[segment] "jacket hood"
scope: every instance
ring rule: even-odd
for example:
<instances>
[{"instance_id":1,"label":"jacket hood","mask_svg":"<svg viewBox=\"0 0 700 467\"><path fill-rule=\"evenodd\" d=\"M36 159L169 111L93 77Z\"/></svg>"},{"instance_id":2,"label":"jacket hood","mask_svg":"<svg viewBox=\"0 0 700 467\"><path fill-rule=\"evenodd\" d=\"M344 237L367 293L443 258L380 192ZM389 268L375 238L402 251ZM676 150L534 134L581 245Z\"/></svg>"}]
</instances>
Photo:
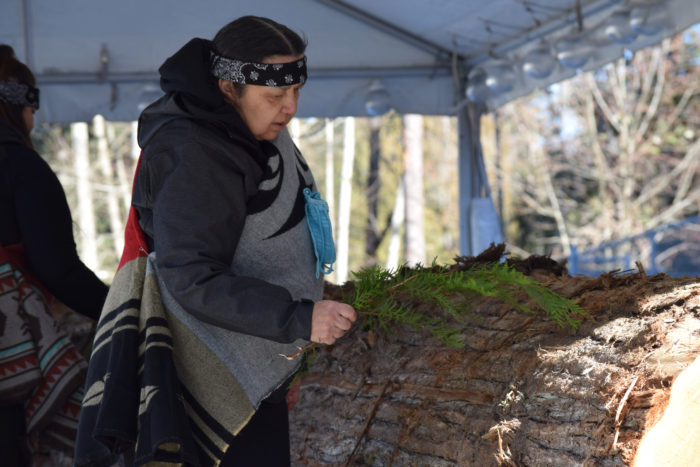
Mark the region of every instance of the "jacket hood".
<instances>
[{"instance_id":1,"label":"jacket hood","mask_svg":"<svg viewBox=\"0 0 700 467\"><path fill-rule=\"evenodd\" d=\"M218 88L217 79L210 71L211 61L212 42L201 38L193 38L177 52L166 60L159 69L160 77L160 84L163 91L167 93L173 92L180 93L189 98L196 99L202 107L215 113L224 112L231 107L224 100Z\"/></svg>"},{"instance_id":2,"label":"jacket hood","mask_svg":"<svg viewBox=\"0 0 700 467\"><path fill-rule=\"evenodd\" d=\"M138 138L139 145L143 148L163 125L175 119L184 118L199 121L223 128L234 140L258 151L260 146L233 106L226 102L218 87L218 80L210 71L210 66L212 45L211 41L199 38L193 38L159 67L160 85L165 95L148 106L139 117Z\"/></svg>"},{"instance_id":3,"label":"jacket hood","mask_svg":"<svg viewBox=\"0 0 700 467\"><path fill-rule=\"evenodd\" d=\"M0 119L0 144L9 144L7 143L20 144L26 147L26 143L20 132L11 126L5 121L2 119Z\"/></svg>"}]
</instances>

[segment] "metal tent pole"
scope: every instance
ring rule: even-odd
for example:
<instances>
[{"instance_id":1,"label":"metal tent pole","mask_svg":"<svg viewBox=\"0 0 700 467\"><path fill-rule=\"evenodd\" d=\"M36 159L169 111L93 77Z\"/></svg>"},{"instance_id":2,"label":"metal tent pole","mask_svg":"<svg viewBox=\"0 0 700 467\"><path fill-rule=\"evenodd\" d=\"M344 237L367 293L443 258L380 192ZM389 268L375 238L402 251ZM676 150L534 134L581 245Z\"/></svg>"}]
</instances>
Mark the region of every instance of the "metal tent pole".
<instances>
[{"instance_id":1,"label":"metal tent pole","mask_svg":"<svg viewBox=\"0 0 700 467\"><path fill-rule=\"evenodd\" d=\"M469 108L474 105L470 103L461 107L458 114L458 171L459 193L459 235L460 255L465 256L472 256L472 234L470 225L471 205L471 200L476 189L475 184L477 181L474 176L476 169L473 139L480 136L473 134L472 116Z\"/></svg>"}]
</instances>

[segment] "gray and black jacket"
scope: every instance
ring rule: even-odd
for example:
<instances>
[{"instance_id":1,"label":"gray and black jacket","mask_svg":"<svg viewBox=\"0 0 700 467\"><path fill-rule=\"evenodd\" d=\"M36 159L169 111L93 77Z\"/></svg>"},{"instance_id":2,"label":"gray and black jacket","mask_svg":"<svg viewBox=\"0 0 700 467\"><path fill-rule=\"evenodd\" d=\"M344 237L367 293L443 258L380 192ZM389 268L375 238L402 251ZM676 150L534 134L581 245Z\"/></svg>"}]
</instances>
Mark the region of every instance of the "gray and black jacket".
<instances>
[{"instance_id":1,"label":"gray and black jacket","mask_svg":"<svg viewBox=\"0 0 700 467\"><path fill-rule=\"evenodd\" d=\"M132 201L152 251L156 252L158 270L170 293L185 310L202 321L230 330L285 343L310 337L313 302L321 298L324 279L315 277L315 256L305 217L302 190L306 187L315 188L311 172L285 129L273 142L257 141L232 106L225 102L216 85L216 79L208 73L209 41L194 39L164 63L160 70L162 88L167 94L144 110L139 121L139 144L143 149L139 170L135 180Z\"/></svg>"}]
</instances>

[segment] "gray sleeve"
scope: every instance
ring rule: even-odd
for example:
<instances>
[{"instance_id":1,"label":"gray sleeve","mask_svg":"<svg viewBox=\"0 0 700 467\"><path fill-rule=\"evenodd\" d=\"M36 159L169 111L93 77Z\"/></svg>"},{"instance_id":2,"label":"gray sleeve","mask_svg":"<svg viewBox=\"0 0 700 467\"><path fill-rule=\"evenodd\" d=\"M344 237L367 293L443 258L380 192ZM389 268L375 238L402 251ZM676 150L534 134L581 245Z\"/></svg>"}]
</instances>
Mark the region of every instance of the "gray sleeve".
<instances>
[{"instance_id":1,"label":"gray sleeve","mask_svg":"<svg viewBox=\"0 0 700 467\"><path fill-rule=\"evenodd\" d=\"M162 154L139 175L138 182L148 184L151 200L151 226L142 226L152 237L159 271L170 292L186 311L201 320L224 328L281 342L292 342L298 338L310 339L313 301L293 301L289 292L285 288L254 278L234 275L229 269L239 240L246 215L246 203L250 189L250 177L220 155L204 153L201 148L183 147L178 158Z\"/></svg>"}]
</instances>

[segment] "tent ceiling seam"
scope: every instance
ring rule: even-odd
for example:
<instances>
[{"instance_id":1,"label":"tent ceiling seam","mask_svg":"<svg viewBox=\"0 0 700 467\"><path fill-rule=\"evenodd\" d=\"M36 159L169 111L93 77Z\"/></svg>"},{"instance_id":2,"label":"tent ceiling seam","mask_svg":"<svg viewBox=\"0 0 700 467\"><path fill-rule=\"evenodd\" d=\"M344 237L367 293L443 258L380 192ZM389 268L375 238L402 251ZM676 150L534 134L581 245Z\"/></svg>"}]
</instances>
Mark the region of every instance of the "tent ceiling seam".
<instances>
[{"instance_id":1,"label":"tent ceiling seam","mask_svg":"<svg viewBox=\"0 0 700 467\"><path fill-rule=\"evenodd\" d=\"M377 30L387 33L403 42L428 52L436 55L439 61L449 59L453 52L420 36L399 27L389 22L375 16L366 11L351 5L341 0L316 0L316 1L336 10L361 22Z\"/></svg>"},{"instance_id":2,"label":"tent ceiling seam","mask_svg":"<svg viewBox=\"0 0 700 467\"><path fill-rule=\"evenodd\" d=\"M576 23L576 17L572 15L573 10L566 9L560 14L541 24L522 31L491 46L486 49L478 51L468 57L466 64L470 68L479 64L491 58L494 53L497 56L503 56L512 52L527 43L540 40L554 34L558 34L563 30ZM592 0L582 5L584 17L588 17L597 13L615 6L620 3L620 0Z\"/></svg>"},{"instance_id":3,"label":"tent ceiling seam","mask_svg":"<svg viewBox=\"0 0 700 467\"><path fill-rule=\"evenodd\" d=\"M430 77L438 77L449 75L451 71L447 64L440 65L428 65L417 67L355 67L333 68L309 68L309 79L332 79L365 78L368 73L378 77L396 78L421 76ZM58 74L44 73L35 75L39 84L62 84L95 83L95 73L62 73ZM159 81L160 77L157 73L146 72L142 73L108 73L100 77L102 82L144 82Z\"/></svg>"}]
</instances>

